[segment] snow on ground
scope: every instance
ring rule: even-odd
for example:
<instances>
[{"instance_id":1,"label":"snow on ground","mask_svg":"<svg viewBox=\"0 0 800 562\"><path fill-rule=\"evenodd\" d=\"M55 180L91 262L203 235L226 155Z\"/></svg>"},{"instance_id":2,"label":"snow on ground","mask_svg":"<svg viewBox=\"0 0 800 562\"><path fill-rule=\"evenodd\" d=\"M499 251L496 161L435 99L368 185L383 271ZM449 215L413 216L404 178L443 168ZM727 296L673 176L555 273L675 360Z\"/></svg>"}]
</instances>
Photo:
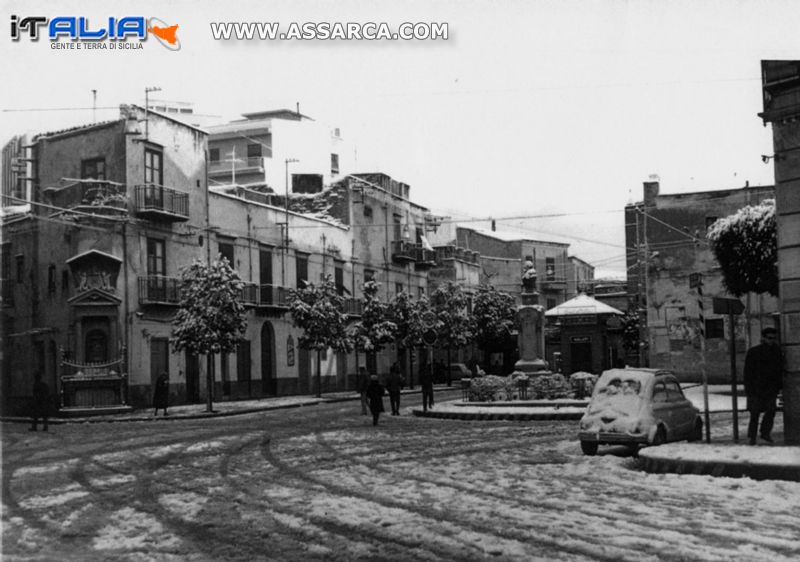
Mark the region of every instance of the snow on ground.
<instances>
[{"instance_id":1,"label":"snow on ground","mask_svg":"<svg viewBox=\"0 0 800 562\"><path fill-rule=\"evenodd\" d=\"M93 548L100 550L159 550L179 547L181 542L179 538L164 530L163 525L156 519L152 515L138 511L130 507L125 507L109 515L109 523L99 531L93 542Z\"/></svg>"}]
</instances>

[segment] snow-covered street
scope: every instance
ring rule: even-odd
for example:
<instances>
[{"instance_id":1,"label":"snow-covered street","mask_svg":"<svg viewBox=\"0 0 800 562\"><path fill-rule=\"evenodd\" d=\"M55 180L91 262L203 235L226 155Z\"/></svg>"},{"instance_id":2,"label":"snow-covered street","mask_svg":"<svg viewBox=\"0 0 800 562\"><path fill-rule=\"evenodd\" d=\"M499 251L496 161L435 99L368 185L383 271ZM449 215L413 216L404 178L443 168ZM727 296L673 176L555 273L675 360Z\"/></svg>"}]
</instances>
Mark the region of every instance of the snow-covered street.
<instances>
[{"instance_id":1,"label":"snow-covered street","mask_svg":"<svg viewBox=\"0 0 800 562\"><path fill-rule=\"evenodd\" d=\"M150 423L74 425L59 427L51 434L29 434L23 425L3 425L3 553L6 560L60 559L65 560L355 560L359 559L424 560L797 560L800 554L799 482L647 474L637 469L639 460L613 448L597 457L584 457L575 439L575 421L529 422L473 422L385 416L375 429L352 402L219 419Z\"/></svg>"}]
</instances>

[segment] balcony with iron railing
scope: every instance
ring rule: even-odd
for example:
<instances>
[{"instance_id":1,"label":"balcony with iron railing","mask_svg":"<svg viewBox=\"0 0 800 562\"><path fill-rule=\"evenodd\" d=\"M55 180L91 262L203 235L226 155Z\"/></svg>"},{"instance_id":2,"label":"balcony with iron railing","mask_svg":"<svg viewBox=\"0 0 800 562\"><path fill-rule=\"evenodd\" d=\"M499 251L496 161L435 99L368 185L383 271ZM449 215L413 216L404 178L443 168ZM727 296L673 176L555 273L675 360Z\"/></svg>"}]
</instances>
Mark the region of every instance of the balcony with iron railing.
<instances>
[{"instance_id":1,"label":"balcony with iron railing","mask_svg":"<svg viewBox=\"0 0 800 562\"><path fill-rule=\"evenodd\" d=\"M107 180L85 179L65 179L66 185L55 187L48 187L43 190L54 206L87 214L106 216L122 216L128 214L128 197L125 185Z\"/></svg>"},{"instance_id":2,"label":"balcony with iron railing","mask_svg":"<svg viewBox=\"0 0 800 562\"><path fill-rule=\"evenodd\" d=\"M260 296L260 286L256 284L250 283L245 283L242 288L241 293L241 297L242 303L246 306L257 306L259 302Z\"/></svg>"},{"instance_id":3,"label":"balcony with iron railing","mask_svg":"<svg viewBox=\"0 0 800 562\"><path fill-rule=\"evenodd\" d=\"M189 194L157 184L144 184L135 186L135 210L137 215L148 220L173 222L178 221L186 221L189 217Z\"/></svg>"},{"instance_id":4,"label":"balcony with iron railing","mask_svg":"<svg viewBox=\"0 0 800 562\"><path fill-rule=\"evenodd\" d=\"M282 286L270 284L258 285L259 292L257 306L267 308L288 308L288 289Z\"/></svg>"},{"instance_id":5,"label":"balcony with iron railing","mask_svg":"<svg viewBox=\"0 0 800 562\"><path fill-rule=\"evenodd\" d=\"M406 240L395 240L391 242L391 254L393 262L404 263L415 261L415 245Z\"/></svg>"},{"instance_id":6,"label":"balcony with iron railing","mask_svg":"<svg viewBox=\"0 0 800 562\"><path fill-rule=\"evenodd\" d=\"M432 249L428 249L418 245L415 249L415 265L417 269L421 269L433 267L437 266L437 252Z\"/></svg>"},{"instance_id":7,"label":"balcony with iron railing","mask_svg":"<svg viewBox=\"0 0 800 562\"><path fill-rule=\"evenodd\" d=\"M151 304L177 305L180 301L180 278L161 276L140 276L138 279L138 287L139 303L144 305Z\"/></svg>"}]
</instances>

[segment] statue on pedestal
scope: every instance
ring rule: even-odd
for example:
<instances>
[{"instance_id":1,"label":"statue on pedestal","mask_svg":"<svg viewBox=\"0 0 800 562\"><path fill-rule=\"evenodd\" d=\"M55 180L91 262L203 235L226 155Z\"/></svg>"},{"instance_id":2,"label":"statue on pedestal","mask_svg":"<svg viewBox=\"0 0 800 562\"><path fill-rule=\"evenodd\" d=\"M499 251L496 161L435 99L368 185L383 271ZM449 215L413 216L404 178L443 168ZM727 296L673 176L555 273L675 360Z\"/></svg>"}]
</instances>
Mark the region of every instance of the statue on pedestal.
<instances>
[{"instance_id":1,"label":"statue on pedestal","mask_svg":"<svg viewBox=\"0 0 800 562\"><path fill-rule=\"evenodd\" d=\"M541 359L544 349L543 324L543 308L538 305L538 294L536 290L536 283L537 275L533 263L527 259L524 265L525 269L522 275L522 304L519 308L517 314L520 328L518 343L520 358L515 365L515 370L529 373L542 372L546 371L546 363Z\"/></svg>"}]
</instances>

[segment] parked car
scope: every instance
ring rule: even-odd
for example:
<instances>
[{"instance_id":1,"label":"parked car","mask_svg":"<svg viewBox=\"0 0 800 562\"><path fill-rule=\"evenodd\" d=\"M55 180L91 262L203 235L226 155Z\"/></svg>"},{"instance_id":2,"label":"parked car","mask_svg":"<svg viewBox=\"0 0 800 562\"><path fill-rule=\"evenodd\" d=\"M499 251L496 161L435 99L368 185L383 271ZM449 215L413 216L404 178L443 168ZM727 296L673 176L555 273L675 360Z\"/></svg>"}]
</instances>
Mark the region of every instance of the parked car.
<instances>
[{"instance_id":1,"label":"parked car","mask_svg":"<svg viewBox=\"0 0 800 562\"><path fill-rule=\"evenodd\" d=\"M620 444L635 447L642 445L659 445L667 442L685 440L694 441L702 439L703 422L698 409L684 396L677 378L670 371L649 369L626 368L604 371L595 385L590 402L581 420L578 435L583 453L587 455L596 455L599 445Z\"/></svg>"}]
</instances>

